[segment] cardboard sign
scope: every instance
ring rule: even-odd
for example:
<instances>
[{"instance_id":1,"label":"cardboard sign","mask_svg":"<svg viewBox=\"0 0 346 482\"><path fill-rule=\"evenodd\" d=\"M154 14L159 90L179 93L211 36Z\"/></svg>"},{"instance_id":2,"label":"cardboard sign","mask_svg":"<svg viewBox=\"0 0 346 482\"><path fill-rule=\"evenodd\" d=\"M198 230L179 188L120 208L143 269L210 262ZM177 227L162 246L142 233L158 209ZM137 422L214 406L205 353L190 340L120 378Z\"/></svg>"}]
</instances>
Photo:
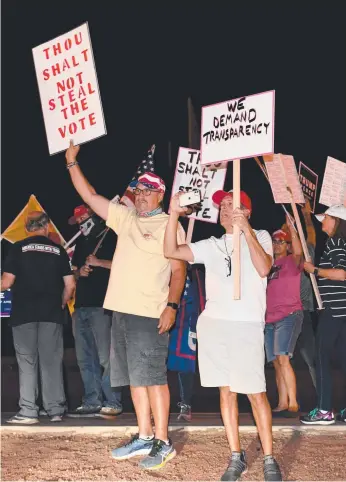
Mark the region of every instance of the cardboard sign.
<instances>
[{"instance_id":1,"label":"cardboard sign","mask_svg":"<svg viewBox=\"0 0 346 482\"><path fill-rule=\"evenodd\" d=\"M11 291L10 289L3 292L1 292L1 298L0 296L1 304L1 318L6 317L10 317L11 313L12 301L11 295Z\"/></svg>"},{"instance_id":2,"label":"cardboard sign","mask_svg":"<svg viewBox=\"0 0 346 482\"><path fill-rule=\"evenodd\" d=\"M308 167L304 163L300 162L299 167L299 178L304 196L309 200L312 212L315 213L315 208L317 193L318 179L318 175Z\"/></svg>"},{"instance_id":3,"label":"cardboard sign","mask_svg":"<svg viewBox=\"0 0 346 482\"><path fill-rule=\"evenodd\" d=\"M32 49L43 114L50 156L68 148L70 139L73 139L75 145L81 144L106 134L106 130L89 32L87 22L79 27L50 41L40 45Z\"/></svg>"},{"instance_id":4,"label":"cardboard sign","mask_svg":"<svg viewBox=\"0 0 346 482\"><path fill-rule=\"evenodd\" d=\"M263 156L266 166L266 168L275 203L291 204L292 200L287 187L291 189L293 197L293 202L300 204L305 204L305 201L293 156L289 155L275 154L272 156Z\"/></svg>"},{"instance_id":5,"label":"cardboard sign","mask_svg":"<svg viewBox=\"0 0 346 482\"><path fill-rule=\"evenodd\" d=\"M212 195L216 190L223 190L227 168L210 171L200 165L200 151L181 147L179 149L175 175L172 188L172 196L179 191L197 189L201 190L202 204L202 208L197 212L192 214L189 218L213 223L217 223L219 210L212 202Z\"/></svg>"},{"instance_id":6,"label":"cardboard sign","mask_svg":"<svg viewBox=\"0 0 346 482\"><path fill-rule=\"evenodd\" d=\"M237 159L247 158L274 152L274 120L275 92L274 90L203 107L202 108L201 158L202 165Z\"/></svg>"},{"instance_id":7,"label":"cardboard sign","mask_svg":"<svg viewBox=\"0 0 346 482\"><path fill-rule=\"evenodd\" d=\"M323 181L321 190L319 203L329 207L335 205L344 204L345 200L346 188L346 163L333 158L329 156L327 160Z\"/></svg>"}]
</instances>

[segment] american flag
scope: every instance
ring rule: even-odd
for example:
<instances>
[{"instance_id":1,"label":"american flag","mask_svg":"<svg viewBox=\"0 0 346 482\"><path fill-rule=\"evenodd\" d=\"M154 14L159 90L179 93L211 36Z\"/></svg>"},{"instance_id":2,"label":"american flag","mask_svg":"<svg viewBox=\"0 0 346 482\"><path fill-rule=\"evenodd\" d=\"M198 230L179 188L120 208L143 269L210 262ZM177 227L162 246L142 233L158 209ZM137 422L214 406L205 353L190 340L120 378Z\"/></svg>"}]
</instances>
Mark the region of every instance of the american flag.
<instances>
[{"instance_id":1,"label":"american flag","mask_svg":"<svg viewBox=\"0 0 346 482\"><path fill-rule=\"evenodd\" d=\"M147 172L154 172L155 170L154 159L154 155L156 147L154 143L148 151L145 158L143 159L131 181L135 180L141 175ZM129 185L120 201L122 203L129 207L134 207L134 196L132 188Z\"/></svg>"}]
</instances>

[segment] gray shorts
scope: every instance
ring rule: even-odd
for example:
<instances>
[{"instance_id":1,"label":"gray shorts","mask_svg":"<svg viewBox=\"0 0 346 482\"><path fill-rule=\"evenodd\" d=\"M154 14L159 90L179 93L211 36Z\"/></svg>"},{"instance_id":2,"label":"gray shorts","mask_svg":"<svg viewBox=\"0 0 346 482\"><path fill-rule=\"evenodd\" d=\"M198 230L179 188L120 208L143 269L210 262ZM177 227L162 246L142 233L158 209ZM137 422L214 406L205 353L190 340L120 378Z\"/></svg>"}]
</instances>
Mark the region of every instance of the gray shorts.
<instances>
[{"instance_id":1,"label":"gray shorts","mask_svg":"<svg viewBox=\"0 0 346 482\"><path fill-rule=\"evenodd\" d=\"M130 385L135 387L142 386L148 386L163 385L167 384L167 363L169 335L168 332L161 335L158 332L158 319L116 312L114 312L112 322L112 333L110 361L111 363L111 387L118 387Z\"/></svg>"}]
</instances>

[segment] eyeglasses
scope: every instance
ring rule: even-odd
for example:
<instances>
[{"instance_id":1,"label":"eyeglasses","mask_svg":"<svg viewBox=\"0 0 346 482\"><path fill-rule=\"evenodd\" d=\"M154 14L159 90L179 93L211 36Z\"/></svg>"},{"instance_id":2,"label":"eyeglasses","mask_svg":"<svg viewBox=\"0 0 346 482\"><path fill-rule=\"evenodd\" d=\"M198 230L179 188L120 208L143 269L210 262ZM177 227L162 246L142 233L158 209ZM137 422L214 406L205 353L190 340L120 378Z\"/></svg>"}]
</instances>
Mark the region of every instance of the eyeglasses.
<instances>
[{"instance_id":1,"label":"eyeglasses","mask_svg":"<svg viewBox=\"0 0 346 482\"><path fill-rule=\"evenodd\" d=\"M287 243L288 242L284 240L274 239L273 241L273 245L274 244L282 245Z\"/></svg>"},{"instance_id":2,"label":"eyeglasses","mask_svg":"<svg viewBox=\"0 0 346 482\"><path fill-rule=\"evenodd\" d=\"M140 196L138 195L143 194L144 196L148 196L153 192L160 192L159 190L149 189L148 188L144 189L135 188L134 190L133 188L133 192L135 196Z\"/></svg>"}]
</instances>

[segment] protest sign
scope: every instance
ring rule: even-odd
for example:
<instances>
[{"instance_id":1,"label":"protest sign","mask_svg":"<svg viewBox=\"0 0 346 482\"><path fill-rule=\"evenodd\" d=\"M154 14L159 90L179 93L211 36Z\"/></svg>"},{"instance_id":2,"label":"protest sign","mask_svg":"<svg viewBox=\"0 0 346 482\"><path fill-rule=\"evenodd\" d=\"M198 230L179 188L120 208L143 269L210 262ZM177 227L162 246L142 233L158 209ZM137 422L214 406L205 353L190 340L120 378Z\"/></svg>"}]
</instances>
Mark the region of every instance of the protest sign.
<instances>
[{"instance_id":1,"label":"protest sign","mask_svg":"<svg viewBox=\"0 0 346 482\"><path fill-rule=\"evenodd\" d=\"M315 213L315 208L317 193L318 179L318 175L308 167L304 163L300 162L299 167L299 178L304 196L309 200L312 212Z\"/></svg>"},{"instance_id":2,"label":"protest sign","mask_svg":"<svg viewBox=\"0 0 346 482\"><path fill-rule=\"evenodd\" d=\"M292 155L273 154L275 155L267 155L263 156L275 203L280 203L284 204L287 203L291 204L292 199L294 203L304 204L305 202L294 159ZM291 189L293 199L288 190L287 187Z\"/></svg>"},{"instance_id":3,"label":"protest sign","mask_svg":"<svg viewBox=\"0 0 346 482\"><path fill-rule=\"evenodd\" d=\"M346 184L346 163L333 158L329 156L327 160L323 181L320 196L319 203L329 207L334 205L341 204L345 204Z\"/></svg>"},{"instance_id":4,"label":"protest sign","mask_svg":"<svg viewBox=\"0 0 346 482\"><path fill-rule=\"evenodd\" d=\"M9 288L8 290L1 292L0 296L1 304L1 318L6 317L10 317L11 313L12 300L11 295L11 291Z\"/></svg>"},{"instance_id":5,"label":"protest sign","mask_svg":"<svg viewBox=\"0 0 346 482\"><path fill-rule=\"evenodd\" d=\"M106 134L106 130L93 55L88 26L87 22L77 28L32 49L37 79L50 155L66 150L69 146L70 139L73 139L75 145L81 144Z\"/></svg>"},{"instance_id":6,"label":"protest sign","mask_svg":"<svg viewBox=\"0 0 346 482\"><path fill-rule=\"evenodd\" d=\"M189 216L190 218L207 222L216 223L218 218L218 208L213 205L212 200L212 195L216 190L223 190L227 168L212 171L208 171L200 164L200 151L188 148L180 147L179 149L175 174L172 189L172 196L180 191L187 190L185 191L196 189L200 190L202 200L201 209Z\"/></svg>"},{"instance_id":7,"label":"protest sign","mask_svg":"<svg viewBox=\"0 0 346 482\"><path fill-rule=\"evenodd\" d=\"M248 96L208 106L202 107L201 160L202 165L237 159L247 158L274 152L274 120L275 90Z\"/></svg>"}]
</instances>

